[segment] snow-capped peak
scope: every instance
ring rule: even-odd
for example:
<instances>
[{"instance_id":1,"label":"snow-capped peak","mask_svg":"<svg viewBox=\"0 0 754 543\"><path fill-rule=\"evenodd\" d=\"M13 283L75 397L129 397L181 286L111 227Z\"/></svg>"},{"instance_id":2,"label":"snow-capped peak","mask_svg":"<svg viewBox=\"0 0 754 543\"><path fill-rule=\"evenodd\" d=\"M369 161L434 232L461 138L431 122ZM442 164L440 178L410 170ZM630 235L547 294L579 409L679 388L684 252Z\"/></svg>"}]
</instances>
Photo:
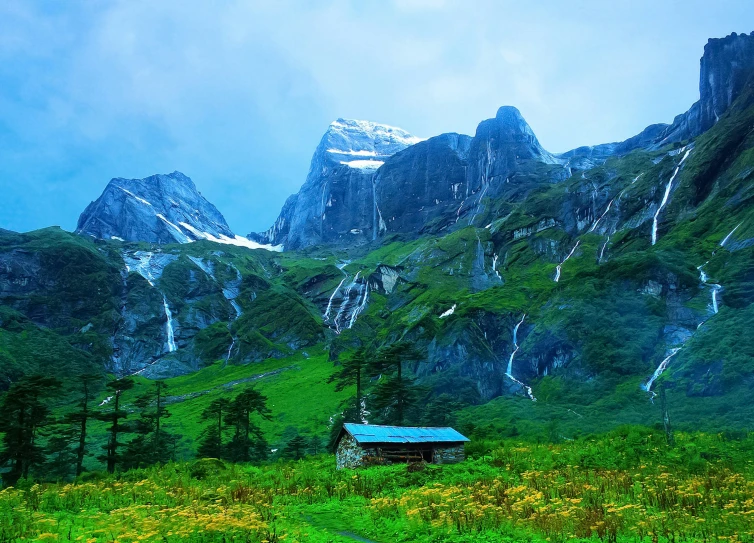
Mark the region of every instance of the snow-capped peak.
<instances>
[{"instance_id":1,"label":"snow-capped peak","mask_svg":"<svg viewBox=\"0 0 754 543\"><path fill-rule=\"evenodd\" d=\"M384 160L409 146L423 140L414 136L400 128L368 121L341 119L331 123L320 145L320 152L324 153L325 157L335 162L358 168L375 169L379 167Z\"/></svg>"}]
</instances>

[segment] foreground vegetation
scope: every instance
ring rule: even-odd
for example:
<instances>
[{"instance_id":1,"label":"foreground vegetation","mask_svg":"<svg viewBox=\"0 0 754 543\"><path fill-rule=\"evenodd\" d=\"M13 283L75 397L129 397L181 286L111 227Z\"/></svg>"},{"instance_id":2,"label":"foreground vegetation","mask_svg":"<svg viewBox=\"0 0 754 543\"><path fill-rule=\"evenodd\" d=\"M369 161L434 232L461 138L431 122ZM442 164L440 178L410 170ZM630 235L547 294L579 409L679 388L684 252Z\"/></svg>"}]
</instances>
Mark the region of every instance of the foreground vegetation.
<instances>
[{"instance_id":1,"label":"foreground vegetation","mask_svg":"<svg viewBox=\"0 0 754 543\"><path fill-rule=\"evenodd\" d=\"M667 447L664 434L641 428L625 428L597 438L586 438L554 446L511 441L498 444L488 451L473 442L468 451L475 457L459 465L410 468L402 465L336 472L332 456L319 456L297 462L260 465L228 464L208 459L110 475L90 473L73 484L26 484L0 491L0 541L248 541L253 542L302 541L347 541L359 536L379 541L658 541L754 541L754 436L677 434L675 447Z\"/></svg>"}]
</instances>

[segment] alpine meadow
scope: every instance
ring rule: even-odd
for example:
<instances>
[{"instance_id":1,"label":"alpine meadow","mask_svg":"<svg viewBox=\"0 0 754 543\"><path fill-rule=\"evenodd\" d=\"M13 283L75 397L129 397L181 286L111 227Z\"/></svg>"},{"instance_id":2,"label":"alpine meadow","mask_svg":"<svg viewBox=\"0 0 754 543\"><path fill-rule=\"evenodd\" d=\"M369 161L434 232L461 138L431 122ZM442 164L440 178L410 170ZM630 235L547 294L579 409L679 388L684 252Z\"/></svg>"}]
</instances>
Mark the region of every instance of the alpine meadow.
<instances>
[{"instance_id":1,"label":"alpine meadow","mask_svg":"<svg viewBox=\"0 0 754 543\"><path fill-rule=\"evenodd\" d=\"M0 541L332 543L643 542L754 542L754 132L754 32L716 37L700 44L699 100L668 124L653 124L624 141L553 152L546 150L518 108L505 105L480 122L473 136L450 132L425 138L379 122L338 118L325 128L298 192L288 197L269 230L240 234L188 175L177 171L138 178L113 177L81 212L73 232L56 226L22 232L0 229Z\"/></svg>"}]
</instances>

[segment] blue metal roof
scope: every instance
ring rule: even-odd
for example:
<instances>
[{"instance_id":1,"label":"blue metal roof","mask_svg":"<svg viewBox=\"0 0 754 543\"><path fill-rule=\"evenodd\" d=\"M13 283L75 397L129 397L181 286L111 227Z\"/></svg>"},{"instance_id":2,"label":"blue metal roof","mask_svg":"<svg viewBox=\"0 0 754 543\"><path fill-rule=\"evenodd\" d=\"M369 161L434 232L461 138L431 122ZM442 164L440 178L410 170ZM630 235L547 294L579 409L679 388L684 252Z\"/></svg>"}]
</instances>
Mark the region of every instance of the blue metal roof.
<instances>
[{"instance_id":1,"label":"blue metal roof","mask_svg":"<svg viewBox=\"0 0 754 543\"><path fill-rule=\"evenodd\" d=\"M369 425L346 423L343 428L360 444L377 443L428 443L467 442L470 440L451 427L412 427Z\"/></svg>"}]
</instances>

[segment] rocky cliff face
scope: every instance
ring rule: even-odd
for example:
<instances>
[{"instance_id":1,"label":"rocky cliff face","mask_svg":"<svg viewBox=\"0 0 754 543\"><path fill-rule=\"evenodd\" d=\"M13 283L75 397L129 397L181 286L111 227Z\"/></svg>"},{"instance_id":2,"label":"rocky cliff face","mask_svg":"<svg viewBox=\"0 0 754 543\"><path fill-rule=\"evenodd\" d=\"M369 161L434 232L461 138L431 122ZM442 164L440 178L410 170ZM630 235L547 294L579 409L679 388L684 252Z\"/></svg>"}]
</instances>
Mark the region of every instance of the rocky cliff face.
<instances>
[{"instance_id":1,"label":"rocky cliff face","mask_svg":"<svg viewBox=\"0 0 754 543\"><path fill-rule=\"evenodd\" d=\"M281 244L290 250L323 243L351 245L375 240L387 234L398 233L414 236L424 233L441 231L459 223L465 225L479 217L485 197L500 196L505 190L505 184L515 177L520 181L540 164L554 166L559 173L547 181L558 181L567 177L564 159L557 158L542 148L533 132L516 108L507 106L499 109L497 117L481 122L474 137L456 134L444 134L423 142L400 130L362 121L337 121L331 125L315 152L308 177L300 192L288 199L273 227L261 234L250 234L249 238L260 243Z\"/></svg>"},{"instance_id":2,"label":"rocky cliff face","mask_svg":"<svg viewBox=\"0 0 754 543\"><path fill-rule=\"evenodd\" d=\"M89 235L99 239L113 239L125 241L141 241L160 244L175 243L186 243L202 239L207 239L223 243L243 244L244 238L237 239L216 207L202 196L190 178L177 171L170 174L160 174L141 179L130 179L116 178L111 180L99 198L90 204L80 216L77 227L77 233Z\"/></svg>"},{"instance_id":3,"label":"rocky cliff face","mask_svg":"<svg viewBox=\"0 0 754 543\"><path fill-rule=\"evenodd\" d=\"M374 179L375 201L372 232L374 239L389 232L418 233L440 231L455 221L455 213L466 197L468 155L472 137L456 134L444 134L416 144L390 158L377 172Z\"/></svg>"},{"instance_id":4,"label":"rocky cliff face","mask_svg":"<svg viewBox=\"0 0 754 543\"><path fill-rule=\"evenodd\" d=\"M284 246L291 250L321 243L358 243L371 239L374 213L374 205L372 180L375 172L394 154L422 140L401 129L367 121L338 119L330 125L314 153L307 178L298 194L288 199L278 219L271 229L261 234L250 234L249 238L258 242Z\"/></svg>"}]
</instances>

